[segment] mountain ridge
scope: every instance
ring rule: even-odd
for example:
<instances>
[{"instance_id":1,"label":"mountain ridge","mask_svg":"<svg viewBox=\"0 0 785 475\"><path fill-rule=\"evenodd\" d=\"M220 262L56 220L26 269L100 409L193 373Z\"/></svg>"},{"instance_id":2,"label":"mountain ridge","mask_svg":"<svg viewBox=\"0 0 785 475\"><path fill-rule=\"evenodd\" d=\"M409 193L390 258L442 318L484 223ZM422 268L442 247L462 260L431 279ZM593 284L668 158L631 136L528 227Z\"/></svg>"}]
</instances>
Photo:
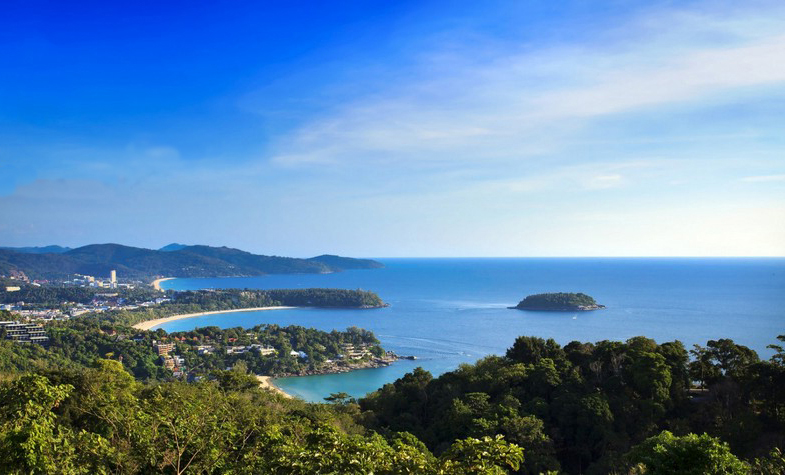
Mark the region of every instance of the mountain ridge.
<instances>
[{"instance_id":1,"label":"mountain ridge","mask_svg":"<svg viewBox=\"0 0 785 475\"><path fill-rule=\"evenodd\" d=\"M351 269L370 269L384 267L381 263L367 259L358 259L329 255L323 255L308 259L262 255L227 247L216 247L201 245L185 246L172 250L173 245L165 246L166 250L156 250L109 243L87 245L60 253L26 253L0 248L0 274L9 275L12 270L24 272L29 278L58 278L75 274L108 275L111 270L117 270L118 276L132 278L151 278L156 276L179 277L216 277L298 273L328 273Z\"/></svg>"},{"instance_id":2,"label":"mountain ridge","mask_svg":"<svg viewBox=\"0 0 785 475\"><path fill-rule=\"evenodd\" d=\"M18 247L14 247L0 246L0 250L9 250L22 253L40 254L45 253L63 253L68 251L73 248L56 245L49 245L47 246L38 246Z\"/></svg>"}]
</instances>

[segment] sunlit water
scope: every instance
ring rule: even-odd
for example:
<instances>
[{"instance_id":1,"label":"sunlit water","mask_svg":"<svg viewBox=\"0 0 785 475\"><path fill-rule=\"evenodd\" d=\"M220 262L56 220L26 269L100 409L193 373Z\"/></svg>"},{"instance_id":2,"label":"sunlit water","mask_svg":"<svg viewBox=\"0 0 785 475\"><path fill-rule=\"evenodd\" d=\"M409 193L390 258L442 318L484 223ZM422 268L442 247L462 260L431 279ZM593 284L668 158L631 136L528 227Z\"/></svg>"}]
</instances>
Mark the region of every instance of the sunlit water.
<instances>
[{"instance_id":1,"label":"sunlit water","mask_svg":"<svg viewBox=\"0 0 785 475\"><path fill-rule=\"evenodd\" d=\"M641 334L661 342L679 339L689 348L695 343L705 344L709 339L730 338L757 351L763 358L772 355L766 346L775 342L776 335L785 333L785 259L382 259L385 269L349 271L331 274L280 275L242 278L180 279L163 282L162 287L179 290L209 288L294 288L323 287L373 290L392 306L387 308L368 310L297 309L212 315L176 321L160 326L170 332L211 325L227 328L237 326L250 327L261 323L294 324L326 330L341 329L354 325L372 330L386 347L402 355L415 355L418 361L399 361L389 367L341 374L277 379L276 383L286 391L311 401L320 401L329 394L342 391L358 397L396 379L419 365L437 375L490 354L503 354L518 335L532 335L556 339L561 345L573 341L625 340ZM585 292L609 308L600 311L556 313L507 310L528 294L556 291Z\"/></svg>"}]
</instances>

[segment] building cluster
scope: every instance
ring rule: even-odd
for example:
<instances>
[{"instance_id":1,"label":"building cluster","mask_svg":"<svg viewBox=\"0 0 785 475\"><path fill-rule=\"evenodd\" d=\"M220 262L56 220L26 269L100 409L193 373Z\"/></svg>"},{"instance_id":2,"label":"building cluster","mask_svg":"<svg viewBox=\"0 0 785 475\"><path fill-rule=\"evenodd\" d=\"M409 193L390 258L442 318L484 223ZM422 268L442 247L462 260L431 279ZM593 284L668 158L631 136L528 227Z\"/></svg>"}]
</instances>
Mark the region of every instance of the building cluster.
<instances>
[{"instance_id":1,"label":"building cluster","mask_svg":"<svg viewBox=\"0 0 785 475\"><path fill-rule=\"evenodd\" d=\"M195 347L197 354L202 355L212 354L215 352L215 348L211 345L199 345Z\"/></svg>"},{"instance_id":2,"label":"building cluster","mask_svg":"<svg viewBox=\"0 0 785 475\"><path fill-rule=\"evenodd\" d=\"M22 300L11 304L0 304L0 310L7 310L21 318L40 321L59 321L89 313L99 313L111 310L124 310L129 311L144 307L151 307L172 300L168 298L158 298L136 304L129 303L117 293L96 294L90 303L75 303L65 310L58 308L28 308L31 306Z\"/></svg>"},{"instance_id":3,"label":"building cluster","mask_svg":"<svg viewBox=\"0 0 785 475\"><path fill-rule=\"evenodd\" d=\"M40 324L26 323L21 323L17 321L0 321L0 334L4 334L6 339L19 343L26 343L37 344L46 346L49 341L44 329Z\"/></svg>"},{"instance_id":4,"label":"building cluster","mask_svg":"<svg viewBox=\"0 0 785 475\"><path fill-rule=\"evenodd\" d=\"M108 288L116 289L119 288L134 288L134 283L119 283L117 279L117 274L116 270L111 270L108 281L89 275L74 274L76 277L72 280L63 282L63 283L85 287Z\"/></svg>"},{"instance_id":5,"label":"building cluster","mask_svg":"<svg viewBox=\"0 0 785 475\"><path fill-rule=\"evenodd\" d=\"M127 303L126 299L122 298L116 293L104 293L100 294L96 294L94 299L89 304L77 304L68 310L71 317L90 312L102 312L110 310L125 310L129 311L144 307L151 307L172 300L168 298L156 298L152 300L136 304Z\"/></svg>"},{"instance_id":6,"label":"building cluster","mask_svg":"<svg viewBox=\"0 0 785 475\"><path fill-rule=\"evenodd\" d=\"M365 344L355 347L357 346L350 344L345 344L341 346L344 353L340 355L347 359L361 359L367 356L370 356L371 354L369 350L371 345Z\"/></svg>"},{"instance_id":7,"label":"building cluster","mask_svg":"<svg viewBox=\"0 0 785 475\"><path fill-rule=\"evenodd\" d=\"M154 348L159 356L164 367L172 371L174 377L183 377L186 373L185 361L183 357L174 353L176 347L174 343L162 343L154 340L152 343Z\"/></svg>"},{"instance_id":8,"label":"building cluster","mask_svg":"<svg viewBox=\"0 0 785 475\"><path fill-rule=\"evenodd\" d=\"M12 280L18 280L23 282L30 283L30 279L28 278L24 272L15 269L11 269L8 278Z\"/></svg>"},{"instance_id":9,"label":"building cluster","mask_svg":"<svg viewBox=\"0 0 785 475\"><path fill-rule=\"evenodd\" d=\"M25 302L20 302L15 305L5 304L7 305L0 305L0 310L7 310L19 317L28 320L33 320L46 322L51 321L60 321L69 319L69 315L58 309L27 309L23 308Z\"/></svg>"},{"instance_id":10,"label":"building cluster","mask_svg":"<svg viewBox=\"0 0 785 475\"><path fill-rule=\"evenodd\" d=\"M252 351L259 353L262 356L266 356L271 355L277 353L275 348L266 345L256 344L253 344L245 346L226 346L226 354L241 354Z\"/></svg>"}]
</instances>

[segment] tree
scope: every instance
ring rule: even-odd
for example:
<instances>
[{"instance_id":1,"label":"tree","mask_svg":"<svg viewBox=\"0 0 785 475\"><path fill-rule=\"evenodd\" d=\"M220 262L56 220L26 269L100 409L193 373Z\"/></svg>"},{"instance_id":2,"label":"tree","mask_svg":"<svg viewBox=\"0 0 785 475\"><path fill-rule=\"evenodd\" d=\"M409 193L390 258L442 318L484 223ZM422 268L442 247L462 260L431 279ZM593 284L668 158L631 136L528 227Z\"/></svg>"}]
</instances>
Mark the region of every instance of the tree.
<instances>
[{"instance_id":1,"label":"tree","mask_svg":"<svg viewBox=\"0 0 785 475\"><path fill-rule=\"evenodd\" d=\"M505 466L517 471L524 459L523 449L503 440L502 436L498 435L494 437L484 437L480 439L469 438L457 441L443 454L442 459L445 463L447 474L506 474Z\"/></svg>"},{"instance_id":2,"label":"tree","mask_svg":"<svg viewBox=\"0 0 785 475\"><path fill-rule=\"evenodd\" d=\"M731 339L721 339L719 340L710 340L707 344L709 351L724 375L736 378L740 377L747 367L759 360L757 353L746 346L735 344Z\"/></svg>"},{"instance_id":3,"label":"tree","mask_svg":"<svg viewBox=\"0 0 785 475\"><path fill-rule=\"evenodd\" d=\"M345 404L352 398L349 394L345 392L341 392L337 393L332 393L327 397L322 398L331 403L341 404Z\"/></svg>"},{"instance_id":4,"label":"tree","mask_svg":"<svg viewBox=\"0 0 785 475\"><path fill-rule=\"evenodd\" d=\"M26 375L0 388L0 469L1 473L18 474L35 474L56 473L85 474L105 471L97 466L113 451L105 439L95 434L85 433L77 434L69 427L58 424L55 410L74 390L73 386L66 384L53 385L47 378L39 375Z\"/></svg>"},{"instance_id":5,"label":"tree","mask_svg":"<svg viewBox=\"0 0 785 475\"><path fill-rule=\"evenodd\" d=\"M750 472L751 475L782 475L785 471L785 457L779 448L774 448L767 456L763 457L757 458L751 463Z\"/></svg>"},{"instance_id":6,"label":"tree","mask_svg":"<svg viewBox=\"0 0 785 475\"><path fill-rule=\"evenodd\" d=\"M720 376L720 370L712 363L712 355L709 349L694 343L693 348L690 352L694 359L689 365L689 373L691 379L700 383L700 387L703 388L709 383L717 380Z\"/></svg>"},{"instance_id":7,"label":"tree","mask_svg":"<svg viewBox=\"0 0 785 475\"><path fill-rule=\"evenodd\" d=\"M537 364L542 358L549 358L557 363L565 360L565 354L557 342L552 339L545 340L539 337L519 336L514 342L512 347L507 350L506 357L516 362L528 364Z\"/></svg>"},{"instance_id":8,"label":"tree","mask_svg":"<svg viewBox=\"0 0 785 475\"><path fill-rule=\"evenodd\" d=\"M237 391L256 387L260 384L256 377L248 372L246 363L243 361L238 361L232 368L231 370L225 371L220 370L213 373L218 381L221 388L227 391Z\"/></svg>"},{"instance_id":9,"label":"tree","mask_svg":"<svg viewBox=\"0 0 785 475\"><path fill-rule=\"evenodd\" d=\"M744 475L748 473L747 465L730 452L728 445L715 438L705 434L701 435L691 434L680 437L674 436L670 431L663 431L658 435L650 438L632 449L627 455L628 460L634 464L642 464L646 475Z\"/></svg>"},{"instance_id":10,"label":"tree","mask_svg":"<svg viewBox=\"0 0 785 475\"><path fill-rule=\"evenodd\" d=\"M770 360L771 362L780 366L785 366L785 350L782 345L770 344L772 345L767 345L767 348L775 350L775 355L772 356ZM777 340L785 344L785 335L778 335Z\"/></svg>"}]
</instances>

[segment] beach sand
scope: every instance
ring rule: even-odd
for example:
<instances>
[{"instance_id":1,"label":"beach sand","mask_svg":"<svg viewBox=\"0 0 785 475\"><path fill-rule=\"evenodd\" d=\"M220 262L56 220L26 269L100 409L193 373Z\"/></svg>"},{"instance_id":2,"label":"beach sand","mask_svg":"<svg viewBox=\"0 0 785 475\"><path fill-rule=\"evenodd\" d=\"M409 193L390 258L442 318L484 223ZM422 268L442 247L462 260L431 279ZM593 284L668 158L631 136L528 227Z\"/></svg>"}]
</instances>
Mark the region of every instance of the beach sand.
<instances>
[{"instance_id":1,"label":"beach sand","mask_svg":"<svg viewBox=\"0 0 785 475\"><path fill-rule=\"evenodd\" d=\"M260 387L271 390L287 398L291 399L294 397L287 393L272 383L272 378L269 376L261 376L257 375L256 377L259 382Z\"/></svg>"},{"instance_id":2,"label":"beach sand","mask_svg":"<svg viewBox=\"0 0 785 475\"><path fill-rule=\"evenodd\" d=\"M144 321L133 325L133 328L140 330L149 330L154 327L162 324L177 320L215 314L230 313L253 311L287 309L297 308L296 307L284 306L275 306L273 307L263 307L247 308L218 311L201 312L197 313L175 315L167 317Z\"/></svg>"},{"instance_id":3,"label":"beach sand","mask_svg":"<svg viewBox=\"0 0 785 475\"><path fill-rule=\"evenodd\" d=\"M151 284L154 289L161 291L163 291L163 290L160 286L161 282L175 279L172 277L169 277L165 278L161 278L154 280Z\"/></svg>"}]
</instances>

